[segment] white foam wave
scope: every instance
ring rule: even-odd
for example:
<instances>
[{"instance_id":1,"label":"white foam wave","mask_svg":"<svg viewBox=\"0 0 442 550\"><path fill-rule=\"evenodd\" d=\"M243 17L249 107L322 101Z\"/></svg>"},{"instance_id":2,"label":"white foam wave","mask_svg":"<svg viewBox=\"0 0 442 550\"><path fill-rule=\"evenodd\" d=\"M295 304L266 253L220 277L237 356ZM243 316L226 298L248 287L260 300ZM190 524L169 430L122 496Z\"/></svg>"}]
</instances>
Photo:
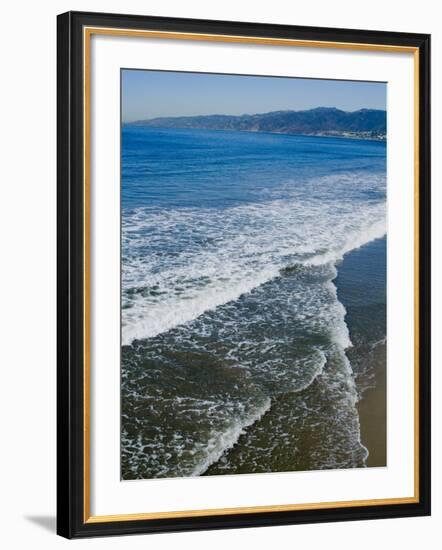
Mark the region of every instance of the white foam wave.
<instances>
[{"instance_id":1,"label":"white foam wave","mask_svg":"<svg viewBox=\"0 0 442 550\"><path fill-rule=\"evenodd\" d=\"M330 262L334 263L342 259L345 254L357 249L366 244L382 237L386 234L386 226L385 219L380 219L375 221L367 227L363 227L361 230L349 235L344 242L339 248L334 248L327 252L313 257L305 262L305 265L321 265Z\"/></svg>"},{"instance_id":2,"label":"white foam wave","mask_svg":"<svg viewBox=\"0 0 442 550\"><path fill-rule=\"evenodd\" d=\"M342 185L342 179L333 180L328 177L315 182L313 200L311 187L303 193L298 191L285 201L278 200L230 208L222 210L180 209L159 212L148 209L138 209L129 217L123 217L123 344L128 345L137 339L150 338L193 320L203 314L238 298L278 276L281 270L289 265L317 266L337 262L348 252L386 234L386 210L384 201L350 200L337 201L336 196L342 197L345 189L335 194L330 193L330 186ZM359 185L365 189L377 189L384 185L384 177L379 175L364 175L364 179L344 178L345 185ZM350 345L348 334L342 326L336 329L336 337L344 349Z\"/></svg>"},{"instance_id":3,"label":"white foam wave","mask_svg":"<svg viewBox=\"0 0 442 550\"><path fill-rule=\"evenodd\" d=\"M320 357L320 361L316 365L316 369L312 372L310 377L306 380L305 380L303 384L298 387L293 393L299 393L304 391L311 386L311 385L316 379L316 378L322 374L326 365L327 361L327 355L321 350L317 350Z\"/></svg>"},{"instance_id":4,"label":"white foam wave","mask_svg":"<svg viewBox=\"0 0 442 550\"><path fill-rule=\"evenodd\" d=\"M243 294L248 292L270 280L278 274L278 269L274 267L269 267L254 278L236 281L231 287L214 285L193 297L187 297L182 300L166 300L160 304L146 308L141 304L137 304L134 308L132 319L128 320L123 330L123 344L127 345L136 339L153 337L192 320L204 313L238 298Z\"/></svg>"},{"instance_id":5,"label":"white foam wave","mask_svg":"<svg viewBox=\"0 0 442 550\"><path fill-rule=\"evenodd\" d=\"M230 429L223 432L218 433L210 438L207 443L207 453L205 458L198 464L194 468L190 476L200 476L213 464L217 462L225 452L232 448L238 441L241 435L245 433L245 430L260 420L265 413L271 408L271 401L268 397L263 406L241 424L237 422L233 423Z\"/></svg>"}]
</instances>

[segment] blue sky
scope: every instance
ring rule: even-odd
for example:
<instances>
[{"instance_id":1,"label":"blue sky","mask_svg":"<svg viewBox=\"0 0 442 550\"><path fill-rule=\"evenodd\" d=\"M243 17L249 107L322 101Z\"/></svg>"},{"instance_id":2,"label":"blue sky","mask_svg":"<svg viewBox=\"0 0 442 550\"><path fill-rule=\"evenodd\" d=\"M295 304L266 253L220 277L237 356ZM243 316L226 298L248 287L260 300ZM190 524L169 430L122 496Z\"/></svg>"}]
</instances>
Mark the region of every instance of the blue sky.
<instances>
[{"instance_id":1,"label":"blue sky","mask_svg":"<svg viewBox=\"0 0 442 550\"><path fill-rule=\"evenodd\" d=\"M217 114L228 114L233 115L261 113L279 110L301 110L319 107L336 107L343 110L352 111L362 108L386 109L386 84L382 83L270 77L265 77L137 70L124 69L122 73L122 116L123 122L166 116L183 116Z\"/></svg>"}]
</instances>

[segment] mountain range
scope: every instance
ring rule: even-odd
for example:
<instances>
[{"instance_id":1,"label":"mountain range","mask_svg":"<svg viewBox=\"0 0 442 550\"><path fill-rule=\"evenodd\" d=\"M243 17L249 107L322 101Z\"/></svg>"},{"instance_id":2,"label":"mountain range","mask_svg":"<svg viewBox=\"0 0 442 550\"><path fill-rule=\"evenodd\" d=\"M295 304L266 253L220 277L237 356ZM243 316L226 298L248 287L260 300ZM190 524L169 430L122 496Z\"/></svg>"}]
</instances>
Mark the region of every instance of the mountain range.
<instances>
[{"instance_id":1,"label":"mountain range","mask_svg":"<svg viewBox=\"0 0 442 550\"><path fill-rule=\"evenodd\" d=\"M130 125L160 128L176 128L257 132L348 137L385 140L386 136L386 110L362 109L351 112L341 110L336 108L319 107L314 109L299 111L277 111L260 114L228 115L208 115L156 118L126 123Z\"/></svg>"}]
</instances>

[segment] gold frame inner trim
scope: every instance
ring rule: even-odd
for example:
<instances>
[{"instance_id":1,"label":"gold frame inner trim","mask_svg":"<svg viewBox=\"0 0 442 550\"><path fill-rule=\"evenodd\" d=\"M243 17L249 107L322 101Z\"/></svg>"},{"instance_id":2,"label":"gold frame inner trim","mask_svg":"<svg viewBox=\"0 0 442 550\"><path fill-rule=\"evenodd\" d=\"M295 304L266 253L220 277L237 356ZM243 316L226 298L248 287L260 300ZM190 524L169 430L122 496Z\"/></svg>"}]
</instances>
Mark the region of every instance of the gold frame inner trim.
<instances>
[{"instance_id":1,"label":"gold frame inner trim","mask_svg":"<svg viewBox=\"0 0 442 550\"><path fill-rule=\"evenodd\" d=\"M83 409L84 433L84 523L93 523L198 517L222 515L345 508L359 506L378 506L398 504L410 504L419 502L419 207L419 51L418 47L342 42L318 41L213 34L121 29L102 27L83 27L84 103L84 204L84 330L84 405ZM292 47L327 48L362 51L398 53L412 53L414 62L414 495L409 497L278 505L225 508L95 516L91 515L90 450L90 401L91 397L90 384L90 217L90 127L91 37L97 35L147 38L239 43Z\"/></svg>"}]
</instances>

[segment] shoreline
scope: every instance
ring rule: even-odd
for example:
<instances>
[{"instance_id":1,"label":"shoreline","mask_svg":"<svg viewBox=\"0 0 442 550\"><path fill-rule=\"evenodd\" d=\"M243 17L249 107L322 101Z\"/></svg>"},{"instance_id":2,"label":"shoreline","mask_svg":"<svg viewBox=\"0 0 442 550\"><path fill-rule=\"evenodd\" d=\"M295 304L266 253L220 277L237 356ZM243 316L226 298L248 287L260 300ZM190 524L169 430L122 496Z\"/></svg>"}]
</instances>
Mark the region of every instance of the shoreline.
<instances>
[{"instance_id":1,"label":"shoreline","mask_svg":"<svg viewBox=\"0 0 442 550\"><path fill-rule=\"evenodd\" d=\"M374 372L375 386L364 391L357 405L359 416L361 435L361 442L367 448L369 452L366 462L367 467L385 467L387 463L386 434L386 369L385 358L380 358L375 364Z\"/></svg>"},{"instance_id":2,"label":"shoreline","mask_svg":"<svg viewBox=\"0 0 442 550\"><path fill-rule=\"evenodd\" d=\"M356 385L359 396L356 406L359 416L361 444L365 446L369 452L366 462L366 467L385 467L387 463L386 418L386 348L387 344L385 334L379 340L374 342L365 334L361 333L361 326L367 323L369 316L362 306L355 306L353 298L346 296L345 279L346 271L354 270L354 267L371 261L378 247L385 246L385 237L371 242L347 254L337 267L338 275L334 281L338 290L339 299L346 309L347 313L345 319L354 346L345 350L354 371ZM367 280L362 278L352 289L353 295L363 295L366 290Z\"/></svg>"},{"instance_id":3,"label":"shoreline","mask_svg":"<svg viewBox=\"0 0 442 550\"><path fill-rule=\"evenodd\" d=\"M152 126L139 124L135 122L122 123L123 127L147 128L157 130L183 130L202 131L215 132L238 133L273 135L278 135L298 137L318 137L329 138L346 139L360 141L365 141L387 143L387 138L381 138L361 136L337 135L314 133L293 133L289 132L244 130L225 129L207 128L179 127Z\"/></svg>"}]
</instances>

